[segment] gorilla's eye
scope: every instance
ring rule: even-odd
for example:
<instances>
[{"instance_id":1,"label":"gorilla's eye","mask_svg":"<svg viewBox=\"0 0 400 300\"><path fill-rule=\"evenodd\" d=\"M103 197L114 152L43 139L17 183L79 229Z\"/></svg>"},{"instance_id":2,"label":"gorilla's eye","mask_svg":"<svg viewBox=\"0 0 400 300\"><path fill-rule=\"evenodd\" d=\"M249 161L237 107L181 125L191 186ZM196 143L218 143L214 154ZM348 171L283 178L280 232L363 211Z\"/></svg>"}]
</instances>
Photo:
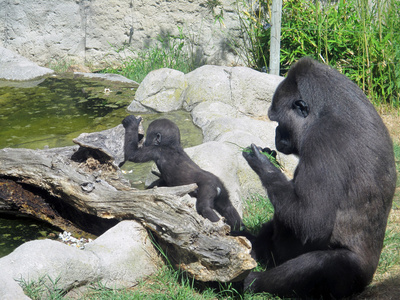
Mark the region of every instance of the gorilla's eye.
<instances>
[{"instance_id":1,"label":"gorilla's eye","mask_svg":"<svg viewBox=\"0 0 400 300\"><path fill-rule=\"evenodd\" d=\"M306 118L309 114L309 107L307 103L305 101L301 100L297 100L292 103L292 109L296 110L296 111L301 117Z\"/></svg>"}]
</instances>

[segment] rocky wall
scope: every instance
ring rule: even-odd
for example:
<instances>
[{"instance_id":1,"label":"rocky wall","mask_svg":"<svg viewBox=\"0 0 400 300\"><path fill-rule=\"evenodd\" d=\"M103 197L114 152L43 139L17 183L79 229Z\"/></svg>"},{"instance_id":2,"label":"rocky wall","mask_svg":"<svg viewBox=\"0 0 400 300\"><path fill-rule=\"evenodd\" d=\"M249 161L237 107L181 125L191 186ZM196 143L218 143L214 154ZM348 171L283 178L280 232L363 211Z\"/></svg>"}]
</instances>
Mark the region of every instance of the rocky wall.
<instances>
[{"instance_id":1,"label":"rocky wall","mask_svg":"<svg viewBox=\"0 0 400 300\"><path fill-rule=\"evenodd\" d=\"M241 64L238 58L229 47L229 39L240 38L239 21L230 0L222 0L224 11L224 20L223 25L215 21L210 11L205 4L206 0L177 0L173 1L163 0L75 0L37 0L33 1L13 0L0 0L0 46L16 52L21 55L41 65L63 61L78 64L84 64L95 67L100 66L106 62L114 62L117 56L113 49L128 45L135 50L139 50L153 43L158 36L164 36L168 34L178 35L180 28L186 40L186 44L196 60L206 64L231 65ZM120 55L131 55L132 51L125 51Z\"/></svg>"}]
</instances>

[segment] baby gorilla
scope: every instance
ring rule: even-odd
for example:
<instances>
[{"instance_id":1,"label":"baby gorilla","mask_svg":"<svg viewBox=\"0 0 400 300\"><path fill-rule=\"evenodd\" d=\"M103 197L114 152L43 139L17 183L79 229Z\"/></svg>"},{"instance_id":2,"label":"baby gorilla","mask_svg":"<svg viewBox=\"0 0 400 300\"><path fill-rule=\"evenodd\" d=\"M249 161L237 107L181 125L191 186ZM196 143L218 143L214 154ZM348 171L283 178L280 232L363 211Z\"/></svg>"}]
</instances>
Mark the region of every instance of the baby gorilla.
<instances>
[{"instance_id":1,"label":"baby gorilla","mask_svg":"<svg viewBox=\"0 0 400 300\"><path fill-rule=\"evenodd\" d=\"M238 213L230 201L228 192L219 178L211 173L201 169L198 165L194 163L184 151L180 143L180 131L176 124L167 119L158 119L149 124L144 146L139 149L138 144L139 137L138 127L142 119L131 115L125 118L122 122L125 129L125 143L124 150L125 156L124 160L138 163L151 161L155 162L161 174L158 185L167 186L176 186L196 183L198 188L191 196L197 197L196 208L198 213L214 223L220 219L213 209L214 209L223 216L231 227L231 230L239 230L242 226L242 222Z\"/></svg>"}]
</instances>

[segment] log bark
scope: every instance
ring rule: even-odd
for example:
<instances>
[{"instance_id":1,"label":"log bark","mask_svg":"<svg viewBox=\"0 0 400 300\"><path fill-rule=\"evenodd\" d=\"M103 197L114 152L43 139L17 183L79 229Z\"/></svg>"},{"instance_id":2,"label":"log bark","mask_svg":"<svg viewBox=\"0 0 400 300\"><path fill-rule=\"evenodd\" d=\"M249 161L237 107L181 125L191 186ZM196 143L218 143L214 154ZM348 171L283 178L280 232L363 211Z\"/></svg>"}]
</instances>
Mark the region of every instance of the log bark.
<instances>
[{"instance_id":1,"label":"log bark","mask_svg":"<svg viewBox=\"0 0 400 300\"><path fill-rule=\"evenodd\" d=\"M196 279L202 281L219 281L224 282L242 280L256 264L250 255L251 245L244 237L229 237L229 226L220 221L213 223L199 215L187 199L187 194L196 188L196 184L169 188L156 188L148 190L139 190L131 188L115 163L100 162L90 156L86 161L73 159L82 149L77 146L43 150L17 149L8 148L0 150L0 206L0 210L14 210L43 219L62 229L70 230L75 224L63 216L61 210L72 210L81 214L83 220L92 216L102 220L110 220L110 227L116 220L134 219L139 221L154 234L161 243L167 246L169 258L178 267ZM31 193L30 197L13 197L17 188L12 184L16 184L29 194ZM63 228L63 218L70 228Z\"/></svg>"}]
</instances>

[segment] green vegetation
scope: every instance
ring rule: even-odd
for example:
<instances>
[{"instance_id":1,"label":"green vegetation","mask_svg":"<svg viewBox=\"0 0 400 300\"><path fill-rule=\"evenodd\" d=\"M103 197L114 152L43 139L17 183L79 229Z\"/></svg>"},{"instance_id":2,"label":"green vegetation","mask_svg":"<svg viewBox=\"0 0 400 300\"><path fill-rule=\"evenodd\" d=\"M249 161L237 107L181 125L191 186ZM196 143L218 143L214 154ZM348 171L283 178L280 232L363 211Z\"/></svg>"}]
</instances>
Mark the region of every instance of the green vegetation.
<instances>
[{"instance_id":1,"label":"green vegetation","mask_svg":"<svg viewBox=\"0 0 400 300\"><path fill-rule=\"evenodd\" d=\"M194 57L194 54L188 49L191 49L191 44L188 37L184 35L182 29L178 28L180 33L176 36L168 33L164 36L159 35L154 44L147 47L143 50L137 51L133 48L127 45L120 48L114 47L114 51L119 55L120 63L118 67L111 66L104 69L100 72L107 73L113 73L120 74L139 83L144 79L147 74L153 70L164 68L169 68L181 71L187 73L199 66Z\"/></svg>"},{"instance_id":2,"label":"green vegetation","mask_svg":"<svg viewBox=\"0 0 400 300\"><path fill-rule=\"evenodd\" d=\"M254 194L245 200L245 208L243 216L243 221L246 227L251 233L256 234L261 228L262 224L266 222L272 218L274 211L273 207L271 203L266 196L258 194Z\"/></svg>"},{"instance_id":3,"label":"green vegetation","mask_svg":"<svg viewBox=\"0 0 400 300\"><path fill-rule=\"evenodd\" d=\"M60 279L59 277L54 280L49 276L46 275L41 277L36 281L26 281L22 279L17 280L27 296L34 300L48 299L55 300L62 299L64 292L57 286Z\"/></svg>"},{"instance_id":4,"label":"green vegetation","mask_svg":"<svg viewBox=\"0 0 400 300\"><path fill-rule=\"evenodd\" d=\"M285 74L291 65L300 58L304 56L309 56L334 67L346 75L360 86L375 105L388 104L393 107L400 107L400 34L400 21L398 14L400 7L400 0L377 0L373 1L363 0L342 0L329 2L298 0L283 0L281 40L281 73ZM242 30L247 38L244 47L239 47L239 42L231 41L240 56L252 67L258 69L268 66L269 58L270 31L269 26L271 0L240 1L236 1L238 14L241 22Z\"/></svg>"},{"instance_id":5,"label":"green vegetation","mask_svg":"<svg viewBox=\"0 0 400 300\"><path fill-rule=\"evenodd\" d=\"M396 185L399 191L400 188L400 145L396 143L394 143L394 150L396 163L397 175L397 183ZM399 208L400 210L400 193L397 191L395 194L393 201L393 208L398 210Z\"/></svg>"}]
</instances>

